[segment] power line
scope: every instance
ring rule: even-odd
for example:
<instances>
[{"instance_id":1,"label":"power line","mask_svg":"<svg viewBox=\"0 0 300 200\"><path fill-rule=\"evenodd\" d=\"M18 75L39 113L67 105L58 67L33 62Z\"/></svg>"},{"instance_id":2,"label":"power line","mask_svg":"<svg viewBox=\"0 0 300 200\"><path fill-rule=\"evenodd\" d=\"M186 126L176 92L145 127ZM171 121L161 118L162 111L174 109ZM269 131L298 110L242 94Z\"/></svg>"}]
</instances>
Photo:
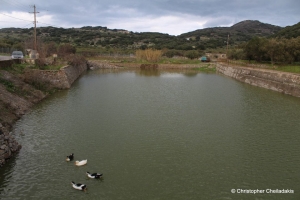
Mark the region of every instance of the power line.
<instances>
[{"instance_id":1,"label":"power line","mask_svg":"<svg viewBox=\"0 0 300 200\"><path fill-rule=\"evenodd\" d=\"M20 28L23 28L27 26L33 24L31 23L29 24L28 24Z\"/></svg>"},{"instance_id":2,"label":"power line","mask_svg":"<svg viewBox=\"0 0 300 200\"><path fill-rule=\"evenodd\" d=\"M17 3L18 2L14 2L9 0L3 0L4 2L5 4L5 2L9 4L14 7L18 7L16 8L20 9L25 12L28 12L29 6L25 6Z\"/></svg>"},{"instance_id":3,"label":"power line","mask_svg":"<svg viewBox=\"0 0 300 200\"><path fill-rule=\"evenodd\" d=\"M14 2L12 2L23 7L27 7L29 6L20 2L16 2L18 1ZM10 1L12 0L8 0Z\"/></svg>"},{"instance_id":4,"label":"power line","mask_svg":"<svg viewBox=\"0 0 300 200\"><path fill-rule=\"evenodd\" d=\"M9 17L20 20L24 21L28 21L33 22L29 20L26 20L14 17L3 13L0 13L1 14L6 16Z\"/></svg>"},{"instance_id":5,"label":"power line","mask_svg":"<svg viewBox=\"0 0 300 200\"><path fill-rule=\"evenodd\" d=\"M27 10L29 9L29 6L27 5L25 5L19 2L17 2L10 0L3 0L5 1L9 4L13 6L17 6L17 7Z\"/></svg>"}]
</instances>

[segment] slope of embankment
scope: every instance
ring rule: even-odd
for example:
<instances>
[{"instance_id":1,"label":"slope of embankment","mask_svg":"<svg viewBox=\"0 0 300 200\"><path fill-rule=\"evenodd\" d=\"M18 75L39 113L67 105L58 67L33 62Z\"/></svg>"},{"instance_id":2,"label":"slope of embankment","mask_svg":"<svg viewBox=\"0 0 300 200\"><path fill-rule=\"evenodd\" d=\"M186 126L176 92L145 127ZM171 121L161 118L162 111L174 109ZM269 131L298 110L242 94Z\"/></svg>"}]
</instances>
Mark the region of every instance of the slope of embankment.
<instances>
[{"instance_id":1,"label":"slope of embankment","mask_svg":"<svg viewBox=\"0 0 300 200\"><path fill-rule=\"evenodd\" d=\"M73 82L82 74L87 70L87 63L77 66L66 66L58 70L48 70L26 69L22 73L11 66L1 66L0 69L0 166L5 165L6 160L12 157L14 153L20 150L21 146L10 132L14 123L32 107L46 97L56 89L65 89L70 88Z\"/></svg>"},{"instance_id":2,"label":"slope of embankment","mask_svg":"<svg viewBox=\"0 0 300 200\"><path fill-rule=\"evenodd\" d=\"M256 86L268 89L297 97L300 97L300 75L292 73L275 71L273 70L259 69L244 67L235 66L219 63L216 68L217 72L236 79L237 80Z\"/></svg>"}]
</instances>

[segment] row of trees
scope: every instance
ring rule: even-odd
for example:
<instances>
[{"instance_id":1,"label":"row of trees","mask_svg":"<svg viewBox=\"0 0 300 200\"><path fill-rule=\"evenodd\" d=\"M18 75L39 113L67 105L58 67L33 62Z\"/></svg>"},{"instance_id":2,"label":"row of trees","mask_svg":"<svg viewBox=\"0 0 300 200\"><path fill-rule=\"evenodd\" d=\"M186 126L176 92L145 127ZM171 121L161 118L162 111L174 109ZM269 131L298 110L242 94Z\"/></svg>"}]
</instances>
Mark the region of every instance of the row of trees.
<instances>
[{"instance_id":1,"label":"row of trees","mask_svg":"<svg viewBox=\"0 0 300 200\"><path fill-rule=\"evenodd\" d=\"M271 61L272 64L277 63L287 63L300 62L300 37L288 39L282 38L272 38L270 39L255 37L247 43L229 51L228 54L228 58L233 59L243 59L254 60L259 62L266 61Z\"/></svg>"}]
</instances>

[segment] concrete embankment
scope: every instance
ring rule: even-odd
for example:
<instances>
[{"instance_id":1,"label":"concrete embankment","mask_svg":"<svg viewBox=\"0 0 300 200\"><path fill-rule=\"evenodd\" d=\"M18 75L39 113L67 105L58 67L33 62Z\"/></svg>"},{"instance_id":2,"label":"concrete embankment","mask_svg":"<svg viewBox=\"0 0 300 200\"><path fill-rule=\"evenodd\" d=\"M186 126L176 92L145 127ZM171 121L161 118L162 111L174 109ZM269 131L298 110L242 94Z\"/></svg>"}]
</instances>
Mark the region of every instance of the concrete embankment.
<instances>
[{"instance_id":1,"label":"concrete embankment","mask_svg":"<svg viewBox=\"0 0 300 200\"><path fill-rule=\"evenodd\" d=\"M24 74L15 74L5 70L0 70L0 166L4 165L8 159L21 149L21 145L16 140L11 132L13 124L21 117L35 104L39 102L47 96L47 89L51 88L64 89L70 88L74 81L87 70L87 63L83 65L77 66L68 66L64 67L59 70L43 70L29 69L24 72ZM46 91L36 87L43 85L43 89L47 88Z\"/></svg>"},{"instance_id":2,"label":"concrete embankment","mask_svg":"<svg viewBox=\"0 0 300 200\"><path fill-rule=\"evenodd\" d=\"M268 89L297 97L300 97L300 75L298 74L289 73L263 69L258 69L243 67L233 66L219 63L216 68L217 72L236 79L237 80L256 86Z\"/></svg>"}]
</instances>

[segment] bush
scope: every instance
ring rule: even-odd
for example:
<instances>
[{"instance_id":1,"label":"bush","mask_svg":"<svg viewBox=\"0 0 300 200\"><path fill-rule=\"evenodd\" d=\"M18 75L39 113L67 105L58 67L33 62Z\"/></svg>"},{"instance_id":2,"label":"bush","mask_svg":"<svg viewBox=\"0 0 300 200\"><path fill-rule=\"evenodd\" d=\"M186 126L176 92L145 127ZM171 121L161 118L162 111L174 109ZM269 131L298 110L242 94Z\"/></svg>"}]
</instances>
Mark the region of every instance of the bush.
<instances>
[{"instance_id":1,"label":"bush","mask_svg":"<svg viewBox=\"0 0 300 200\"><path fill-rule=\"evenodd\" d=\"M84 56L80 55L70 54L72 55L67 56L66 58L68 65L75 66L79 66L85 64L87 62Z\"/></svg>"},{"instance_id":2,"label":"bush","mask_svg":"<svg viewBox=\"0 0 300 200\"><path fill-rule=\"evenodd\" d=\"M158 62L160 59L162 55L162 51L160 50L147 49L145 50L138 50L136 51L136 55L137 59L145 60L149 62Z\"/></svg>"},{"instance_id":3,"label":"bush","mask_svg":"<svg viewBox=\"0 0 300 200\"><path fill-rule=\"evenodd\" d=\"M200 55L198 51L194 50L190 51L187 51L185 54L186 57L190 59L195 59L200 57Z\"/></svg>"},{"instance_id":4,"label":"bush","mask_svg":"<svg viewBox=\"0 0 300 200\"><path fill-rule=\"evenodd\" d=\"M73 46L69 44L63 44L64 45L60 45L58 48L58 55L63 58L71 54L75 54L76 52L76 48Z\"/></svg>"}]
</instances>

